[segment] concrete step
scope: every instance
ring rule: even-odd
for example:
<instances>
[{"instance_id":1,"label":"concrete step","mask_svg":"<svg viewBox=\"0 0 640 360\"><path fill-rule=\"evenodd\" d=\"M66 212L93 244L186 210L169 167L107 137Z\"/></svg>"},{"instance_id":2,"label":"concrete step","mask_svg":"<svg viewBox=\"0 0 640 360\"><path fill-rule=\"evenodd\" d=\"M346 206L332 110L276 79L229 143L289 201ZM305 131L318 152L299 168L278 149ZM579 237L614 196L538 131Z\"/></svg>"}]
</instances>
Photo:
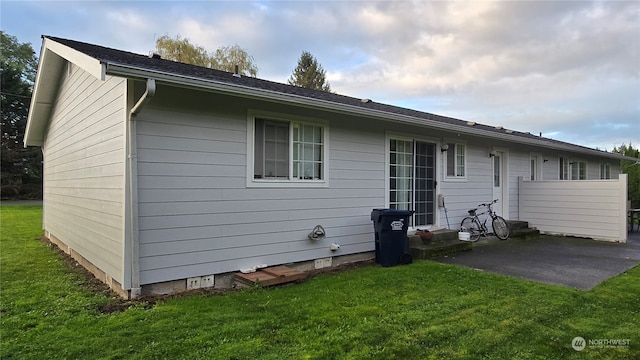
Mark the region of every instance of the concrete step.
<instances>
[{"instance_id":1,"label":"concrete step","mask_svg":"<svg viewBox=\"0 0 640 360\"><path fill-rule=\"evenodd\" d=\"M524 221L508 220L506 220L508 226L511 231L513 232L514 230L525 229L529 227L528 222Z\"/></svg>"},{"instance_id":2,"label":"concrete step","mask_svg":"<svg viewBox=\"0 0 640 360\"><path fill-rule=\"evenodd\" d=\"M429 241L424 241L417 235L408 235L409 246L429 244L445 242L452 240L458 240L458 230L441 229L433 231L433 238Z\"/></svg>"},{"instance_id":3,"label":"concrete step","mask_svg":"<svg viewBox=\"0 0 640 360\"><path fill-rule=\"evenodd\" d=\"M514 238L533 239L538 238L540 234L539 230L535 228L530 228L526 227L528 228L512 229L510 231L510 238Z\"/></svg>"},{"instance_id":4,"label":"concrete step","mask_svg":"<svg viewBox=\"0 0 640 360\"><path fill-rule=\"evenodd\" d=\"M410 253L414 259L429 259L471 250L473 246L471 242L462 241L458 240L458 230L441 229L433 231L433 238L429 241L425 241L418 235L408 235ZM537 229L528 227L528 222L524 221L510 221L508 223L510 230L510 238L522 238L526 239L538 237L540 233Z\"/></svg>"},{"instance_id":5,"label":"concrete step","mask_svg":"<svg viewBox=\"0 0 640 360\"><path fill-rule=\"evenodd\" d=\"M410 247L410 253L414 260L423 259L428 259L440 257L457 253L464 251L468 251L472 249L472 243L458 240L456 231L456 239L452 239L435 242L431 242L426 244L414 245Z\"/></svg>"}]
</instances>

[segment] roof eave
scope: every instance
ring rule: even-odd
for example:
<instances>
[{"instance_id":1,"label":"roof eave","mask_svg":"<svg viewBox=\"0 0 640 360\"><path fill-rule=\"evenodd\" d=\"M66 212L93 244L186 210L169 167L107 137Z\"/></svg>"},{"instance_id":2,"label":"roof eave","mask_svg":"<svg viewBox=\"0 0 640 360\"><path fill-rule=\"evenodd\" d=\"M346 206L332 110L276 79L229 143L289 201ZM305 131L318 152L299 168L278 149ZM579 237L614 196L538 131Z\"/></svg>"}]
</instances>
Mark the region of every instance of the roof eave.
<instances>
[{"instance_id":1,"label":"roof eave","mask_svg":"<svg viewBox=\"0 0 640 360\"><path fill-rule=\"evenodd\" d=\"M24 139L24 146L42 146L44 141L44 135L54 103L63 69L66 61L72 62L98 79L105 80L105 68L101 62L85 54L47 38L43 36L43 41L41 49L36 79L34 85L27 122Z\"/></svg>"},{"instance_id":2,"label":"roof eave","mask_svg":"<svg viewBox=\"0 0 640 360\"><path fill-rule=\"evenodd\" d=\"M584 148L568 143L560 143L542 138L538 139L523 137L504 132L505 133L480 129L467 125L457 125L428 119L393 113L330 101L251 87L192 77L153 70L123 64L107 63L105 73L110 75L144 79L152 77L159 81L185 87L205 89L212 91L235 94L244 97L272 101L328 111L343 113L360 116L365 116L386 121L391 121L422 126L428 126L436 129L492 139L544 147L550 149L617 159L621 160L624 156L594 149Z\"/></svg>"}]
</instances>

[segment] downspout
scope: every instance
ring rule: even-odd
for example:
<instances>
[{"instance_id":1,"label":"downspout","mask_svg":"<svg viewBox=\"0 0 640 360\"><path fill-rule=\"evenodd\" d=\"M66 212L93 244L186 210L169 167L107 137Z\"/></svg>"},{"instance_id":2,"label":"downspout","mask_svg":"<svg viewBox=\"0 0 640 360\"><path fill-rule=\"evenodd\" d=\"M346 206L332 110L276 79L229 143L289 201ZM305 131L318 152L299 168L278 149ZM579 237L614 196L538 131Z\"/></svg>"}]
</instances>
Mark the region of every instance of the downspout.
<instances>
[{"instance_id":1,"label":"downspout","mask_svg":"<svg viewBox=\"0 0 640 360\"><path fill-rule=\"evenodd\" d=\"M141 295L141 289L139 271L139 247L138 212L137 169L136 123L135 119L142 109L153 97L156 91L156 84L154 79L148 78L146 84L146 90L134 106L130 110L128 123L129 129L128 133L129 152L127 156L129 163L129 205L130 209L129 213L130 217L130 236L131 272L131 287L130 296L133 300Z\"/></svg>"},{"instance_id":2,"label":"downspout","mask_svg":"<svg viewBox=\"0 0 640 360\"><path fill-rule=\"evenodd\" d=\"M138 101L133 107L130 112L130 121L140 112L142 107L148 103L153 97L155 94L156 88L155 79L149 78L146 83L146 90L145 92Z\"/></svg>"}]
</instances>

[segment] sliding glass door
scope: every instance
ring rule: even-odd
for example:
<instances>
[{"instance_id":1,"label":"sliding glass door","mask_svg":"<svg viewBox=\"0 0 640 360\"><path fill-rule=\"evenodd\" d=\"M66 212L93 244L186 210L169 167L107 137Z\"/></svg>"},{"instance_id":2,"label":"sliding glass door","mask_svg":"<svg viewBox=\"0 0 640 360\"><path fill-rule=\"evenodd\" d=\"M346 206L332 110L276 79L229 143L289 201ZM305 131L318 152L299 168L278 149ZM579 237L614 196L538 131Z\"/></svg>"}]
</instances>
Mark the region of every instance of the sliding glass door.
<instances>
[{"instance_id":1,"label":"sliding glass door","mask_svg":"<svg viewBox=\"0 0 640 360\"><path fill-rule=\"evenodd\" d=\"M390 139L389 184L389 207L393 209L410 210L415 211L410 226L424 226L434 224L435 216L435 189L436 185L435 174L435 144L416 140L410 140Z\"/></svg>"}]
</instances>

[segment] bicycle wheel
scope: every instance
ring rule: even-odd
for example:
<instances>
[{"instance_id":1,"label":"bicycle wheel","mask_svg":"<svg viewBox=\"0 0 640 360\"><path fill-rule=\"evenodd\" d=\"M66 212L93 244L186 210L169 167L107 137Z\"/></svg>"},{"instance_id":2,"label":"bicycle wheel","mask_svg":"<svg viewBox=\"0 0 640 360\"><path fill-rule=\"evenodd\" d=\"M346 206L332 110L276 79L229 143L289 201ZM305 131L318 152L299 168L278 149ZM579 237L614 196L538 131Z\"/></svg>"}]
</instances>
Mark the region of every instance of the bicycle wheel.
<instances>
[{"instance_id":1,"label":"bicycle wheel","mask_svg":"<svg viewBox=\"0 0 640 360\"><path fill-rule=\"evenodd\" d=\"M497 237L501 240L505 240L509 237L510 233L510 231L508 225L504 219L505 218L499 217L501 216L497 216L493 218L492 223L493 231L496 236Z\"/></svg>"},{"instance_id":2,"label":"bicycle wheel","mask_svg":"<svg viewBox=\"0 0 640 360\"><path fill-rule=\"evenodd\" d=\"M475 219L471 217L465 217L461 223L461 225L460 230L464 232L469 232L470 234L470 240L471 242L475 242L479 239L480 235L480 227L476 220Z\"/></svg>"}]
</instances>

